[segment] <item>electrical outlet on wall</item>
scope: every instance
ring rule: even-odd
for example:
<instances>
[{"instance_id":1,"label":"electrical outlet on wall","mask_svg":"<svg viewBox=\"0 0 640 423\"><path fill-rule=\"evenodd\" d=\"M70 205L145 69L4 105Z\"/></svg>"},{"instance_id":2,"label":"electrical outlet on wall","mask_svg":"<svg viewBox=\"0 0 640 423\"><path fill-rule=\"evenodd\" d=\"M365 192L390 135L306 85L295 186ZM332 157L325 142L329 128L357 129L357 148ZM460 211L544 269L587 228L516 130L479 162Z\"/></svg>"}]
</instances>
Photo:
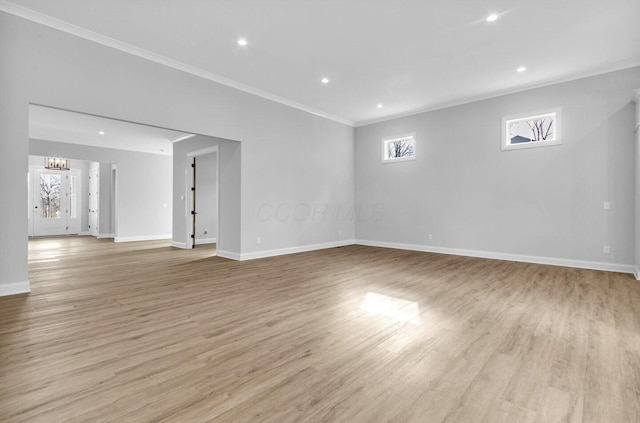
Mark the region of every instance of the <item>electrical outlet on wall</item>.
<instances>
[{"instance_id":1,"label":"electrical outlet on wall","mask_svg":"<svg viewBox=\"0 0 640 423\"><path fill-rule=\"evenodd\" d=\"M205 235L208 234L208 230L206 229L204 229L204 233Z\"/></svg>"},{"instance_id":2,"label":"electrical outlet on wall","mask_svg":"<svg viewBox=\"0 0 640 423\"><path fill-rule=\"evenodd\" d=\"M428 234L427 238L429 239L427 240L432 240L433 239L433 235L432 234Z\"/></svg>"},{"instance_id":3,"label":"electrical outlet on wall","mask_svg":"<svg viewBox=\"0 0 640 423\"><path fill-rule=\"evenodd\" d=\"M261 237L257 237L256 239L256 243L259 244L261 243Z\"/></svg>"},{"instance_id":4,"label":"electrical outlet on wall","mask_svg":"<svg viewBox=\"0 0 640 423\"><path fill-rule=\"evenodd\" d=\"M603 253L605 254L609 254L610 252L610 246L603 246Z\"/></svg>"}]
</instances>

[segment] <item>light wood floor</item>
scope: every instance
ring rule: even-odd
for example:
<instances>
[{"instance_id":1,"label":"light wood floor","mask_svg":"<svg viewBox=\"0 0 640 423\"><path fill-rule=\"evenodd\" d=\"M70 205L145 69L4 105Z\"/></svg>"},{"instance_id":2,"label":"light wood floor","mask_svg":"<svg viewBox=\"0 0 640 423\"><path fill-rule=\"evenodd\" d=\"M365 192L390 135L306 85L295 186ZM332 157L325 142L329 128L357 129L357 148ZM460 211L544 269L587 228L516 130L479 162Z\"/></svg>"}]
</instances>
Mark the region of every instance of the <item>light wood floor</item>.
<instances>
[{"instance_id":1,"label":"light wood floor","mask_svg":"<svg viewBox=\"0 0 640 423\"><path fill-rule=\"evenodd\" d=\"M206 246L192 251L171 249L165 242L117 243L83 237L31 241L29 245L31 295L0 298L0 422L290 422L569 422L628 423L640 421L640 284L630 275L356 246L237 263L212 255L216 250Z\"/></svg>"}]
</instances>

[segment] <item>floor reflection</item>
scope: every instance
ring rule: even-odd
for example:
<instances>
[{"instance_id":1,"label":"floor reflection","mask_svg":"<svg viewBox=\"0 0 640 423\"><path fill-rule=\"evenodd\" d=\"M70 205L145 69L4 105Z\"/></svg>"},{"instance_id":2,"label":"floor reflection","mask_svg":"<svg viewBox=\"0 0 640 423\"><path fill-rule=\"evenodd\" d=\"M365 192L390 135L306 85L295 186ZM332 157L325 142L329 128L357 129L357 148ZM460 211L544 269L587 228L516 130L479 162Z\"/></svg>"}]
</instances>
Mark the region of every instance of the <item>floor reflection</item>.
<instances>
[{"instance_id":1,"label":"floor reflection","mask_svg":"<svg viewBox=\"0 0 640 423\"><path fill-rule=\"evenodd\" d=\"M376 315L380 315L385 316L391 319L395 322L407 322L416 325L421 323L418 303L402 299L372 292L368 292L360 305L360 310Z\"/></svg>"}]
</instances>

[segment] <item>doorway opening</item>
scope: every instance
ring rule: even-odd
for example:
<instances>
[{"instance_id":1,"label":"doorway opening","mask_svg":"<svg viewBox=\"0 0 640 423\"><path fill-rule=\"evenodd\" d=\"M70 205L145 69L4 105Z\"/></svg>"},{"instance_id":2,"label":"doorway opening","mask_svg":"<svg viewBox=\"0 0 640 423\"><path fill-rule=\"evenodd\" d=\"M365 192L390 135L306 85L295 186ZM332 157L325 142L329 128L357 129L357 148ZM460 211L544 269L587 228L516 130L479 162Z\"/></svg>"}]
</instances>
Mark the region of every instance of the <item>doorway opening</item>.
<instances>
[{"instance_id":1,"label":"doorway opening","mask_svg":"<svg viewBox=\"0 0 640 423\"><path fill-rule=\"evenodd\" d=\"M109 163L92 162L87 160L68 159L69 170L47 169L44 164L48 157L29 155L28 187L28 237L51 237L75 235L89 235L99 238L112 238L116 237L115 220L115 188L116 166Z\"/></svg>"},{"instance_id":2,"label":"doorway opening","mask_svg":"<svg viewBox=\"0 0 640 423\"><path fill-rule=\"evenodd\" d=\"M46 106L29 104L29 152L30 156L61 157L93 164L82 170L82 187L84 194L80 207L82 218L80 230L72 230L65 225L65 234L93 235L99 238L112 238L116 242L147 241L170 241L170 245L180 248L193 248L192 234L197 245L212 244L218 256L240 260L241 230L240 192L241 142L197 134ZM189 208L191 181L184 161L195 158L198 165L196 209ZM195 228L191 220L188 233L185 224L192 209L197 213ZM29 216L33 214L34 197L30 195ZM211 196L210 212L205 211L207 196ZM210 188L200 187L201 182L209 182ZM29 174L29 183L32 188L34 174ZM216 164L206 165L205 161L210 159ZM89 195L90 183L95 185Z\"/></svg>"},{"instance_id":3,"label":"doorway opening","mask_svg":"<svg viewBox=\"0 0 640 423\"><path fill-rule=\"evenodd\" d=\"M80 233L82 219L81 207L83 198L82 181L82 169L57 170L53 169L47 169L43 166L30 165L28 180L29 204L29 235L34 237L76 235Z\"/></svg>"},{"instance_id":4,"label":"doorway opening","mask_svg":"<svg viewBox=\"0 0 640 423\"><path fill-rule=\"evenodd\" d=\"M183 132L40 105L29 104L29 154L36 162L29 164L43 167L44 157L59 157L70 163L71 171L65 171L70 175L80 168L80 177L77 207L78 225L69 225L68 231L39 231L38 219L33 219L34 207L41 201L35 197L39 188L34 186L38 175L30 173L29 182L31 192L29 196L29 235L45 236L60 235L90 235L94 237L112 239L116 242L171 239L172 219L172 186L173 172L172 159L173 141L188 135ZM49 217L48 225L61 220ZM64 216L65 209L58 214Z\"/></svg>"},{"instance_id":5,"label":"doorway opening","mask_svg":"<svg viewBox=\"0 0 640 423\"><path fill-rule=\"evenodd\" d=\"M189 197L187 203L190 209L187 215L187 239L191 248L204 244L216 244L218 236L219 196L219 147L215 145L207 148L187 153L187 187L186 191Z\"/></svg>"}]
</instances>

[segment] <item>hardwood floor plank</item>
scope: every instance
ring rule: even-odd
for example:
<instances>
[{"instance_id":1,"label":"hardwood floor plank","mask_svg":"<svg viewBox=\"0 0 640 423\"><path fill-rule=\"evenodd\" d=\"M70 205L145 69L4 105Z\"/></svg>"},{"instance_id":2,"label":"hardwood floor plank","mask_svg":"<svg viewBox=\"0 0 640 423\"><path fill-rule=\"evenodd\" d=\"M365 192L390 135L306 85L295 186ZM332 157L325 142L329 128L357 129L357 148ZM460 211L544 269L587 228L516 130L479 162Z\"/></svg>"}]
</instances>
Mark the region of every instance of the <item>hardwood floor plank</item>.
<instances>
[{"instance_id":1,"label":"hardwood floor plank","mask_svg":"<svg viewBox=\"0 0 640 423\"><path fill-rule=\"evenodd\" d=\"M30 240L29 247L31 294L0 298L0 421L5 422L290 422L431 422L640 422L640 286L632 275L360 246L351 246L241 262L215 257L215 244L184 251L169 247L166 241L120 243L84 237Z\"/></svg>"},{"instance_id":2,"label":"hardwood floor plank","mask_svg":"<svg viewBox=\"0 0 640 423\"><path fill-rule=\"evenodd\" d=\"M486 415L492 415L494 410L497 411L499 404L495 404L495 399L501 397L506 386L517 367L519 360L515 357L498 353L491 356L461 396L458 404L452 412L445 418L444 422L461 423L486 419L486 421L492 421L493 417L487 418Z\"/></svg>"},{"instance_id":3,"label":"hardwood floor plank","mask_svg":"<svg viewBox=\"0 0 640 423\"><path fill-rule=\"evenodd\" d=\"M584 417L584 422L621 421L625 421L626 410L634 405L627 406L623 401L628 374L624 367L624 353L618 346L617 333L612 325L596 320L591 320L589 326L589 343L587 361L587 368L585 384Z\"/></svg>"}]
</instances>

